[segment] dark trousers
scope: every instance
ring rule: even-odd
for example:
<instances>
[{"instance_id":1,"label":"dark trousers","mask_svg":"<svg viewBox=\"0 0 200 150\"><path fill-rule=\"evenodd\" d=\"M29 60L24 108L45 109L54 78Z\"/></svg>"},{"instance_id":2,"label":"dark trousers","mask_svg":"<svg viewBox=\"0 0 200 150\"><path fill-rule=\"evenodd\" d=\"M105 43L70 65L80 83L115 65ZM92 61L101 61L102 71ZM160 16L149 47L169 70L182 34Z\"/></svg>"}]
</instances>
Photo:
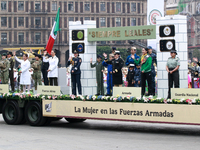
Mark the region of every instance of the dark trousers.
<instances>
[{"instance_id":1,"label":"dark trousers","mask_svg":"<svg viewBox=\"0 0 200 150\"><path fill-rule=\"evenodd\" d=\"M44 85L49 85L49 82L47 76L47 72L48 74L47 70L43 69L42 72L43 77L44 81Z\"/></svg>"},{"instance_id":2,"label":"dark trousers","mask_svg":"<svg viewBox=\"0 0 200 150\"><path fill-rule=\"evenodd\" d=\"M178 70L172 73L173 74L168 73L168 89L169 87L168 92L168 98L171 98L171 88L173 88L173 83L175 88L179 88L179 71ZM169 71L173 70L174 69L169 69Z\"/></svg>"},{"instance_id":3,"label":"dark trousers","mask_svg":"<svg viewBox=\"0 0 200 150\"><path fill-rule=\"evenodd\" d=\"M155 95L155 74L156 76L155 71L151 71L152 81L152 95Z\"/></svg>"},{"instance_id":4,"label":"dark trousers","mask_svg":"<svg viewBox=\"0 0 200 150\"><path fill-rule=\"evenodd\" d=\"M50 86L54 86L52 85L57 86L58 86L58 84L57 77L51 77L49 78L50 82Z\"/></svg>"},{"instance_id":5,"label":"dark trousers","mask_svg":"<svg viewBox=\"0 0 200 150\"><path fill-rule=\"evenodd\" d=\"M141 73L141 81L142 91L141 92L142 96L145 95L146 80L147 80L148 86L148 95L152 95L152 82L151 71L146 73Z\"/></svg>"},{"instance_id":6,"label":"dark trousers","mask_svg":"<svg viewBox=\"0 0 200 150\"><path fill-rule=\"evenodd\" d=\"M134 82L132 85L132 80L131 80L129 81L128 82L128 87L134 87Z\"/></svg>"},{"instance_id":7,"label":"dark trousers","mask_svg":"<svg viewBox=\"0 0 200 150\"><path fill-rule=\"evenodd\" d=\"M14 91L14 74L12 70L9 70L9 76L11 88L12 91Z\"/></svg>"},{"instance_id":8,"label":"dark trousers","mask_svg":"<svg viewBox=\"0 0 200 150\"><path fill-rule=\"evenodd\" d=\"M75 95L76 95L76 83L78 88L78 92L81 96L82 94L81 84L80 80L81 74L71 74L72 84L72 94Z\"/></svg>"},{"instance_id":9,"label":"dark trousers","mask_svg":"<svg viewBox=\"0 0 200 150\"><path fill-rule=\"evenodd\" d=\"M104 87L103 82L104 84L103 80L98 81L97 79L97 94L104 95Z\"/></svg>"}]
</instances>

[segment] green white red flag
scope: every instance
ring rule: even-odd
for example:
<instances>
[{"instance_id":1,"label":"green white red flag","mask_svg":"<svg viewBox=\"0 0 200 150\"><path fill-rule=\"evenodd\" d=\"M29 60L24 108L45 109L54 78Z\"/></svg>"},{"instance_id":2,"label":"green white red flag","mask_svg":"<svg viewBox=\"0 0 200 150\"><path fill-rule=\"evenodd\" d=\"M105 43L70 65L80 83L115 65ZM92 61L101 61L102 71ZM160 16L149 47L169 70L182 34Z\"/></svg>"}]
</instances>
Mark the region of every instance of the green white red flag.
<instances>
[{"instance_id":1,"label":"green white red flag","mask_svg":"<svg viewBox=\"0 0 200 150\"><path fill-rule=\"evenodd\" d=\"M58 10L54 23L50 34L49 39L46 46L46 49L49 54L51 54L52 49L54 45L54 42L57 37L57 31L59 31L60 30L59 25L59 18L60 12L60 8L59 6Z\"/></svg>"}]
</instances>

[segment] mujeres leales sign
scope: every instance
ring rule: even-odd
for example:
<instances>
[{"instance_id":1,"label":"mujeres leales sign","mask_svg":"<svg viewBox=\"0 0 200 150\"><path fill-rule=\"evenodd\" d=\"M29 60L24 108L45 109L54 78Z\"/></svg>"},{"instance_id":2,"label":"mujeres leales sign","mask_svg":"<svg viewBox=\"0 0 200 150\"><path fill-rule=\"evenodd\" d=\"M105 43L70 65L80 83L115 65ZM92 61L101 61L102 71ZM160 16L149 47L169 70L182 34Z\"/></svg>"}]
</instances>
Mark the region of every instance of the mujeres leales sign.
<instances>
[{"instance_id":1,"label":"mujeres leales sign","mask_svg":"<svg viewBox=\"0 0 200 150\"><path fill-rule=\"evenodd\" d=\"M150 25L146 26L135 26L121 27L103 28L89 28L88 31L88 41L108 41L115 40L113 41L120 40L126 40L143 39L156 39L156 26L154 25Z\"/></svg>"}]
</instances>

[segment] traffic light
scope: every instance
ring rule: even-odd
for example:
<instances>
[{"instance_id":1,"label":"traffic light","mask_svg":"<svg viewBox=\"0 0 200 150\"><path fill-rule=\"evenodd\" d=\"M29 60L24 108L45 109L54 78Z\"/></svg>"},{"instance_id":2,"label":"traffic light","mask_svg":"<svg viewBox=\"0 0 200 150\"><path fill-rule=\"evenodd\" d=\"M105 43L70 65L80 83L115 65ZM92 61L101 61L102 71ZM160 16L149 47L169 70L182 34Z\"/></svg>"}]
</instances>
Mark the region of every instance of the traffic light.
<instances>
[{"instance_id":1,"label":"traffic light","mask_svg":"<svg viewBox=\"0 0 200 150\"><path fill-rule=\"evenodd\" d=\"M172 50L175 50L176 48L175 43L176 45L175 39L174 41L175 33L175 26L173 25L161 25L159 28L159 36L161 37L160 44L160 51L163 52L168 52Z\"/></svg>"},{"instance_id":2,"label":"traffic light","mask_svg":"<svg viewBox=\"0 0 200 150\"><path fill-rule=\"evenodd\" d=\"M83 43L72 43L72 53L74 53L74 50L78 51L80 53L84 53L85 48L85 44Z\"/></svg>"},{"instance_id":3,"label":"traffic light","mask_svg":"<svg viewBox=\"0 0 200 150\"><path fill-rule=\"evenodd\" d=\"M175 40L171 39L173 40L160 40L160 51L162 52L166 52L177 49L175 47Z\"/></svg>"},{"instance_id":4,"label":"traffic light","mask_svg":"<svg viewBox=\"0 0 200 150\"><path fill-rule=\"evenodd\" d=\"M72 30L72 40L75 41L79 41L84 40L84 30Z\"/></svg>"}]
</instances>

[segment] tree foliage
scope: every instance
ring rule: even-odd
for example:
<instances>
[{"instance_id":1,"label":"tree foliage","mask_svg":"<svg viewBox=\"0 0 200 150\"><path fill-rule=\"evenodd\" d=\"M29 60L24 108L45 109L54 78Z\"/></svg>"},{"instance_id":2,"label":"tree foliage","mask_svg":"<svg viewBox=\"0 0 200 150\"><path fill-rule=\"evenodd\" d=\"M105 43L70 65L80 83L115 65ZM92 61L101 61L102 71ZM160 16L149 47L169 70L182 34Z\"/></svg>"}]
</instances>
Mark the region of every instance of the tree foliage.
<instances>
[{"instance_id":1,"label":"tree foliage","mask_svg":"<svg viewBox=\"0 0 200 150\"><path fill-rule=\"evenodd\" d=\"M200 52L196 47L194 51L193 49L193 57L198 57L196 58L200 59Z\"/></svg>"}]
</instances>

